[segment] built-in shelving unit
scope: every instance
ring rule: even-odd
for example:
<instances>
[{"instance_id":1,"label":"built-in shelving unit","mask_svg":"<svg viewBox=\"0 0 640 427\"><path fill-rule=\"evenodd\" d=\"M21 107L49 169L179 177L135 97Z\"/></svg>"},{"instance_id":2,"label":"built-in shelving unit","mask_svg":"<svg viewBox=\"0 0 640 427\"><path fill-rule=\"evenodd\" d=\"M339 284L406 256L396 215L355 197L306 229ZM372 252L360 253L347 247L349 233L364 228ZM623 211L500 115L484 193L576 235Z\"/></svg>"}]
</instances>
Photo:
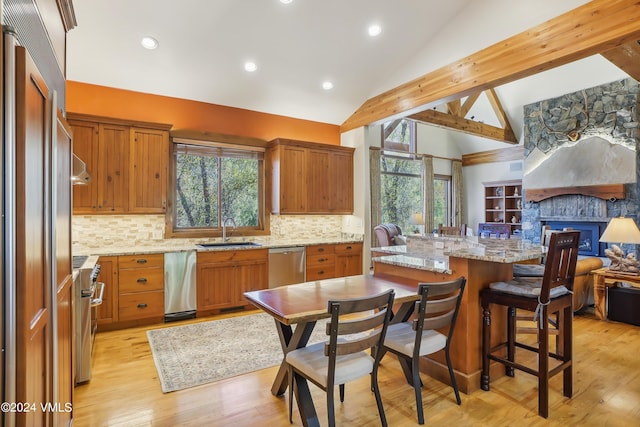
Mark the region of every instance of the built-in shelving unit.
<instances>
[{"instance_id":1,"label":"built-in shelving unit","mask_svg":"<svg viewBox=\"0 0 640 427\"><path fill-rule=\"evenodd\" d=\"M521 234L522 208L523 201L522 194L522 180L513 180L511 181L505 181L489 182L483 183L485 190L485 223L495 223L499 224L504 223L509 224L511 229L510 234L516 236Z\"/></svg>"}]
</instances>

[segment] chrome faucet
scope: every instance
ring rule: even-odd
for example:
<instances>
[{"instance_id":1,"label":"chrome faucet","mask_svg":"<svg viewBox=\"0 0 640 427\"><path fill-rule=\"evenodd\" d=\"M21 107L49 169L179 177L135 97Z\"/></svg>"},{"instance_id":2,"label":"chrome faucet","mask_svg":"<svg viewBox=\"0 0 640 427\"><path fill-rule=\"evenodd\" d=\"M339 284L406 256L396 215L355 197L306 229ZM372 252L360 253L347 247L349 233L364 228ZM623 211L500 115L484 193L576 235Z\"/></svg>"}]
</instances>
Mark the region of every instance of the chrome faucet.
<instances>
[{"instance_id":1,"label":"chrome faucet","mask_svg":"<svg viewBox=\"0 0 640 427\"><path fill-rule=\"evenodd\" d=\"M222 230L222 236L223 242L225 242L229 240L231 238L226 236L226 232L227 222L231 222L234 231L237 227L235 221L232 217L228 217L223 221Z\"/></svg>"}]
</instances>

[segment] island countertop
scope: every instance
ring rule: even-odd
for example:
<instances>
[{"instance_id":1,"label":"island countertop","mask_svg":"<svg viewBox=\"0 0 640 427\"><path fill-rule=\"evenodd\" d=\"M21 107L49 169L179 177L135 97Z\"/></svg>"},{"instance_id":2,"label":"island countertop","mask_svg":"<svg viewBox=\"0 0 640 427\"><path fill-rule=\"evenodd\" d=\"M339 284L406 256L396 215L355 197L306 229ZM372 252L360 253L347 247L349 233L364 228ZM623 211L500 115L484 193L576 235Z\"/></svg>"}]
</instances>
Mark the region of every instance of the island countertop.
<instances>
[{"instance_id":1,"label":"island countertop","mask_svg":"<svg viewBox=\"0 0 640 427\"><path fill-rule=\"evenodd\" d=\"M442 273L451 274L449 267L449 258L452 257L508 264L536 259L542 255L541 245L535 245L528 241L517 239L499 239L470 237L428 236L410 236L405 248L399 247L391 247L373 248L371 252L386 253L390 255L374 257L372 261L388 264Z\"/></svg>"}]
</instances>

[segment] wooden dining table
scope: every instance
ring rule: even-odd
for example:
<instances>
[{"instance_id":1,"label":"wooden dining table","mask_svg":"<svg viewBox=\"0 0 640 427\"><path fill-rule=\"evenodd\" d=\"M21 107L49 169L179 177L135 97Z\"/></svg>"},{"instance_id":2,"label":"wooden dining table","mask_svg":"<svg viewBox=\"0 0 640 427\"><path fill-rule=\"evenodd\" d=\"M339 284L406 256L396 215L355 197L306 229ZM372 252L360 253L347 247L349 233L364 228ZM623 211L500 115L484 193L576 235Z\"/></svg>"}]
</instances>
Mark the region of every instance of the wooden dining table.
<instances>
[{"instance_id":1,"label":"wooden dining table","mask_svg":"<svg viewBox=\"0 0 640 427\"><path fill-rule=\"evenodd\" d=\"M330 317L328 310L328 301L373 296L393 288L395 312L392 322L405 321L411 314L414 304L418 299L416 284L398 278L392 280L371 275L358 275L303 283L264 290L245 292L243 296L254 305L274 317L283 353L283 359L271 389L272 395L279 396L284 394L288 386L288 376L285 358L288 352L306 346L317 321ZM319 426L319 424L307 382L302 378L297 378L294 389L298 408L305 426Z\"/></svg>"}]
</instances>

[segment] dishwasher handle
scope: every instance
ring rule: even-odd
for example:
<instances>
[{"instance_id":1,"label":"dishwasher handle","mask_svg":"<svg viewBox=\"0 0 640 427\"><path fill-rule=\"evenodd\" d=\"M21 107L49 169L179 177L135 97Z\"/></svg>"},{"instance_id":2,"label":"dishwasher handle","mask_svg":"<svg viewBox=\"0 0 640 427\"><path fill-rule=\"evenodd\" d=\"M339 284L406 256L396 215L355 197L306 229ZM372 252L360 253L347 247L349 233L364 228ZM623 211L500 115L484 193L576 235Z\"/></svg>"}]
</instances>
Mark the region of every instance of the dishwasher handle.
<instances>
[{"instance_id":1,"label":"dishwasher handle","mask_svg":"<svg viewBox=\"0 0 640 427\"><path fill-rule=\"evenodd\" d=\"M306 247L302 246L293 246L295 247L291 247L271 248L269 249L269 253L274 254L287 254L293 252L304 252Z\"/></svg>"}]
</instances>

